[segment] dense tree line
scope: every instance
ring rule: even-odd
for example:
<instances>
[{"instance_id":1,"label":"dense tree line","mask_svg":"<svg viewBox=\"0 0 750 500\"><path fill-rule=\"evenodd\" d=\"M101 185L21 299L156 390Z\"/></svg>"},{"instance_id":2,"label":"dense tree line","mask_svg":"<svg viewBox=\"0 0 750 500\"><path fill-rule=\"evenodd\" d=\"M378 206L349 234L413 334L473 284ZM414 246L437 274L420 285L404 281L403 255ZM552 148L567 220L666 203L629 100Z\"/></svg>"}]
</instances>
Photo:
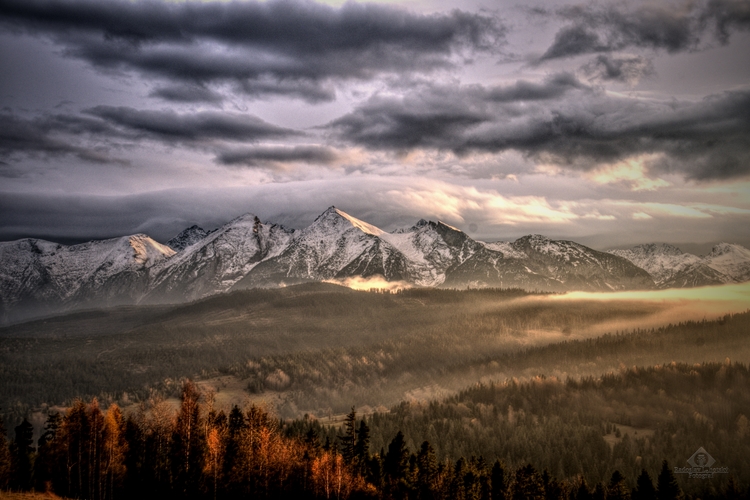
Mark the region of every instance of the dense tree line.
<instances>
[{"instance_id":1,"label":"dense tree line","mask_svg":"<svg viewBox=\"0 0 750 500\"><path fill-rule=\"evenodd\" d=\"M606 484L616 470L625 477L624 484L633 489L643 468L656 478L664 459L680 467L687 467L687 459L703 445L729 473L717 475L710 480L690 480L686 474L677 476L680 484L687 494L703 498L718 496L727 489L746 489L750 483L750 391L750 370L746 364L724 362L695 364L675 363L645 368L626 368L602 376L563 380L541 376L525 383L510 379L503 383L478 384L442 401L401 403L386 413L375 413L366 419L371 444L375 449L386 448L393 435L401 431L407 446L417 450L422 442L429 441L440 460L480 456L489 461L502 460L512 471L529 463L559 479L569 481L579 476L589 484ZM315 423L303 420L288 426L291 433L300 434ZM321 426L317 431L330 438L332 431Z\"/></svg>"},{"instance_id":2,"label":"dense tree line","mask_svg":"<svg viewBox=\"0 0 750 500\"><path fill-rule=\"evenodd\" d=\"M235 406L227 413L214 407L211 394L201 395L190 381L183 385L180 409L172 409L162 400L125 417L115 403L104 412L95 399L88 403L78 400L65 414L51 413L35 448L30 425L26 420L15 428L15 439L9 444L3 435L0 445L0 489L51 491L65 497L97 500L161 496L193 499L276 498L325 499L443 500L558 499L572 500L657 499L671 500L685 497L667 461L662 462L655 479L644 468L630 481L616 469L606 481L591 484L580 474L560 479L530 463L510 468L502 459L491 462L477 456L441 459L428 440L412 451L400 430L380 452L372 453L369 424L352 410L333 439L328 437L321 443L321 424L311 419L290 423L286 428L266 411L254 405L243 410ZM738 495L742 492L733 482L715 495Z\"/></svg>"}]
</instances>

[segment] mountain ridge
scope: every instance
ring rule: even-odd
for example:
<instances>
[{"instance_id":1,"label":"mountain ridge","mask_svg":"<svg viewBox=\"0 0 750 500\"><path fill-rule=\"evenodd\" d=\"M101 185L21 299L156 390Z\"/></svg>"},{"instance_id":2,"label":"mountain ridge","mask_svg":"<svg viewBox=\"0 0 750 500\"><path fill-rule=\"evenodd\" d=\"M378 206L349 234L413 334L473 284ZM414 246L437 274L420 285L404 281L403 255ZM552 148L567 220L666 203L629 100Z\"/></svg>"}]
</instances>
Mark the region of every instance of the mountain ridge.
<instances>
[{"instance_id":1,"label":"mountain ridge","mask_svg":"<svg viewBox=\"0 0 750 500\"><path fill-rule=\"evenodd\" d=\"M236 289L281 286L305 282L340 281L355 277L415 286L446 287L495 287L560 292L577 290L592 291L634 290L723 284L750 280L750 251L739 245L726 243L716 245L705 258L688 254L671 245L645 244L626 250L599 251L569 240L554 240L538 234L527 235L512 242L481 242L445 222L420 220L412 226L387 232L331 205L305 229L297 230L262 221L252 213L243 215L209 232L193 224L168 241L173 248L140 234L67 246L32 238L0 243L0 315L3 324L48 314L92 307L187 302Z\"/></svg>"}]
</instances>

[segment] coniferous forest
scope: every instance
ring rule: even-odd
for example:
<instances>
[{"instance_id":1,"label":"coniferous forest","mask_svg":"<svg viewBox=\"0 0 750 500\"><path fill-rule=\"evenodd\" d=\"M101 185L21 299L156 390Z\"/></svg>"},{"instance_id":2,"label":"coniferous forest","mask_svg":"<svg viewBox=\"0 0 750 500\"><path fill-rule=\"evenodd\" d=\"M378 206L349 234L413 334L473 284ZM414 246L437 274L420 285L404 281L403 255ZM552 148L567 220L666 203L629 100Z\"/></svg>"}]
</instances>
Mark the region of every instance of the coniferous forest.
<instances>
[{"instance_id":1,"label":"coniferous forest","mask_svg":"<svg viewBox=\"0 0 750 500\"><path fill-rule=\"evenodd\" d=\"M664 314L663 305L555 301L517 291L412 291L389 294L292 287L288 290L244 292L179 308L128 309L83 313L5 328L0 334L3 414L7 427L0 432L0 491L41 491L69 498L104 499L146 497L211 499L256 498L498 499L745 498L750 494L750 312L652 327L654 314ZM690 478L683 468L700 447L710 455L718 472L709 478ZM244 398L238 402L234 392L209 381L234 379Z\"/></svg>"}]
</instances>

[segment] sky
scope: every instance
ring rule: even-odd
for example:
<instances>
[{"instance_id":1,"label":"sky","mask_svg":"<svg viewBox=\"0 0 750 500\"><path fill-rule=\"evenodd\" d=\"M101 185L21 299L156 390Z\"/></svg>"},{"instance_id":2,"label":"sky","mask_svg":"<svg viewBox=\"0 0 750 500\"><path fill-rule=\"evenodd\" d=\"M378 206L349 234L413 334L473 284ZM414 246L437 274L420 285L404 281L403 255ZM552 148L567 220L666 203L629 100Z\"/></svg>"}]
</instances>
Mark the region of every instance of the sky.
<instances>
[{"instance_id":1,"label":"sky","mask_svg":"<svg viewBox=\"0 0 750 500\"><path fill-rule=\"evenodd\" d=\"M483 241L512 240L532 232L604 249L661 241L701 255L721 240L750 246L750 5L747 0L606 1L420 0L356 2L289 0L248 1L0 0L0 242L33 236L66 244L143 232L162 242L194 223L210 230L246 212L292 228L304 228L331 205L387 230L411 226L420 219L441 220Z\"/></svg>"}]
</instances>

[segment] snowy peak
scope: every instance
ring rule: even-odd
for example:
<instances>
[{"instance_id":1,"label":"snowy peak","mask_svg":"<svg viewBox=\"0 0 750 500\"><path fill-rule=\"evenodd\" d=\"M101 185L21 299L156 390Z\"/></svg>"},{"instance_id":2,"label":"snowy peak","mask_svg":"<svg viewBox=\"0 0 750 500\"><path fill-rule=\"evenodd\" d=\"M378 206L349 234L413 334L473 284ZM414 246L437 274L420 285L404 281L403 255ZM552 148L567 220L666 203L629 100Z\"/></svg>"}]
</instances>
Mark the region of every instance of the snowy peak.
<instances>
[{"instance_id":1,"label":"snowy peak","mask_svg":"<svg viewBox=\"0 0 750 500\"><path fill-rule=\"evenodd\" d=\"M611 250L610 253L625 258L649 273L659 288L687 287L716 285L733 282L734 278L717 268L710 266L708 258L702 259L695 255L683 252L678 248L672 245L651 243L638 245L630 249L620 250ZM730 249L722 248L717 251L717 262L722 260L721 256Z\"/></svg>"},{"instance_id":2,"label":"snowy peak","mask_svg":"<svg viewBox=\"0 0 750 500\"><path fill-rule=\"evenodd\" d=\"M374 236L380 236L386 233L375 226L354 217L332 206L315 219L312 227L321 226L332 227L346 232L351 226L366 234Z\"/></svg>"},{"instance_id":3,"label":"snowy peak","mask_svg":"<svg viewBox=\"0 0 750 500\"><path fill-rule=\"evenodd\" d=\"M134 260L137 265L146 266L151 266L160 262L165 259L170 257L177 252L169 246L160 244L146 235L142 234L129 236L128 242L134 253Z\"/></svg>"},{"instance_id":4,"label":"snowy peak","mask_svg":"<svg viewBox=\"0 0 750 500\"><path fill-rule=\"evenodd\" d=\"M713 247L708 255L703 258L703 262L709 267L738 281L746 281L750 280L750 250L738 244L721 243Z\"/></svg>"},{"instance_id":5,"label":"snowy peak","mask_svg":"<svg viewBox=\"0 0 750 500\"><path fill-rule=\"evenodd\" d=\"M190 227L185 229L167 242L167 246L179 252L205 238L210 232L196 225Z\"/></svg>"},{"instance_id":6,"label":"snowy peak","mask_svg":"<svg viewBox=\"0 0 750 500\"><path fill-rule=\"evenodd\" d=\"M703 258L682 252L678 247L664 244L639 245L631 249L600 252L572 241L556 240L535 233L510 242L480 243L449 224L421 219L413 226L388 233L333 206L320 214L310 226L296 232L275 224L263 223L255 214L245 214L210 232L194 224L163 245L142 234L66 246L41 240L29 239L0 243L0 315L5 322L84 307L99 307L128 304L190 301L233 289L284 285L303 282L378 276L385 280L405 282L415 286L439 286L463 288L467 286L518 287L530 290L568 291L573 290L601 291L703 286L750 280L750 251L740 245L721 243Z\"/></svg>"},{"instance_id":7,"label":"snowy peak","mask_svg":"<svg viewBox=\"0 0 750 500\"><path fill-rule=\"evenodd\" d=\"M500 252L505 258L524 259L529 257L523 252L516 249L511 242L498 241L496 242L479 242L486 248L494 252Z\"/></svg>"},{"instance_id":8,"label":"snowy peak","mask_svg":"<svg viewBox=\"0 0 750 500\"><path fill-rule=\"evenodd\" d=\"M252 214L246 214L234 219L183 250L172 259L156 269L152 276L146 300L150 302L193 300L228 290L260 262L278 255L287 247L293 232L279 225L263 224L259 218Z\"/></svg>"}]
</instances>

